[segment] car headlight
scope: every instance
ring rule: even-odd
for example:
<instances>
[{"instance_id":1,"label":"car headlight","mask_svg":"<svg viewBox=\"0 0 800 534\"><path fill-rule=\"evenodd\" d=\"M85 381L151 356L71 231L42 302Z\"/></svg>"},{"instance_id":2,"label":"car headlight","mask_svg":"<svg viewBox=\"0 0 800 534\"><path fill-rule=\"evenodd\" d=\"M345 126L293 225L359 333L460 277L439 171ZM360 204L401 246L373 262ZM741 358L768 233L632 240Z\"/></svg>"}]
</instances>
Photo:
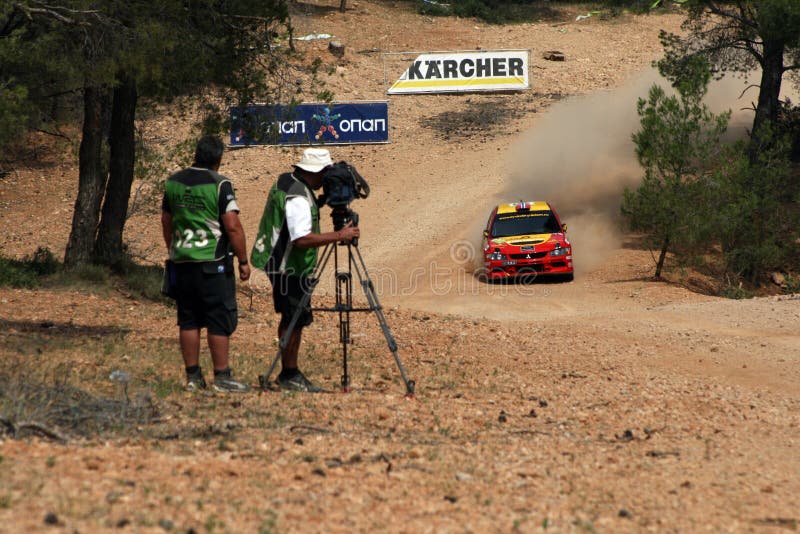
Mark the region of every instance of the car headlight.
<instances>
[{"instance_id":1,"label":"car headlight","mask_svg":"<svg viewBox=\"0 0 800 534\"><path fill-rule=\"evenodd\" d=\"M486 258L491 261L495 261L506 260L507 256L504 254L500 252L500 250L496 248L492 253L488 254L487 254Z\"/></svg>"},{"instance_id":2,"label":"car headlight","mask_svg":"<svg viewBox=\"0 0 800 534\"><path fill-rule=\"evenodd\" d=\"M568 255L571 251L570 247L562 247L554 249L550 252L550 256L555 256L553 257Z\"/></svg>"}]
</instances>

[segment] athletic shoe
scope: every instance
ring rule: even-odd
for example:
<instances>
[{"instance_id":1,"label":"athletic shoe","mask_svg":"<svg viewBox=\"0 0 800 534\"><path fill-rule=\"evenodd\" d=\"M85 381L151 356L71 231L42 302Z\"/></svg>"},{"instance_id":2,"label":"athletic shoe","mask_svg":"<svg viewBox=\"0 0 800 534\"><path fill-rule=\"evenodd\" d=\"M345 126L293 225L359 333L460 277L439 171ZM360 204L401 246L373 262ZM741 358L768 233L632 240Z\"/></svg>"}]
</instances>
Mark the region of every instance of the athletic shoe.
<instances>
[{"instance_id":1,"label":"athletic shoe","mask_svg":"<svg viewBox=\"0 0 800 534\"><path fill-rule=\"evenodd\" d=\"M251 386L233 379L229 373L227 374L220 374L215 376L213 385L213 389L220 392L248 392Z\"/></svg>"},{"instance_id":2,"label":"athletic shoe","mask_svg":"<svg viewBox=\"0 0 800 534\"><path fill-rule=\"evenodd\" d=\"M282 379L279 374L278 383L282 389L293 391L309 392L312 393L322 392L323 390L312 383L299 371L292 377L287 379Z\"/></svg>"},{"instance_id":3,"label":"athletic shoe","mask_svg":"<svg viewBox=\"0 0 800 534\"><path fill-rule=\"evenodd\" d=\"M208 388L206 382L201 372L197 373L192 375L187 375L187 381L185 386L185 390L193 392Z\"/></svg>"}]
</instances>

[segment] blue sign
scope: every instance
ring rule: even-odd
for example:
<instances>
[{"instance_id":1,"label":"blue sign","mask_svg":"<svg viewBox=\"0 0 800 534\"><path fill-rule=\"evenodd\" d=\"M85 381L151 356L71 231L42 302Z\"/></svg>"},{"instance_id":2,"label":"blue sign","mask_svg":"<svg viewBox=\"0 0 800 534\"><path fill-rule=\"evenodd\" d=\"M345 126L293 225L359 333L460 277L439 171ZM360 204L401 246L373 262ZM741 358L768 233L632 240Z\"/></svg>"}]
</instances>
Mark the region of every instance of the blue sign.
<instances>
[{"instance_id":1,"label":"blue sign","mask_svg":"<svg viewBox=\"0 0 800 534\"><path fill-rule=\"evenodd\" d=\"M388 101L377 102L300 104L292 106L285 105L234 107L230 108L231 120L230 146L262 145L300 145L388 143Z\"/></svg>"}]
</instances>

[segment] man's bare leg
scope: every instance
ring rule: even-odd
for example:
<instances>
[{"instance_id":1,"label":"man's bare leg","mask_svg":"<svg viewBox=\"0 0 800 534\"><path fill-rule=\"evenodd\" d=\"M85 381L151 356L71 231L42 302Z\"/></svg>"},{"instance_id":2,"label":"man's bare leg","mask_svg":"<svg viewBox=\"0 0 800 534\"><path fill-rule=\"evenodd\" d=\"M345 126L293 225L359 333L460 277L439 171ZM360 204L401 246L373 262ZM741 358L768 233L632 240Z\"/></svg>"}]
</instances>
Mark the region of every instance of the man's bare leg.
<instances>
[{"instance_id":1,"label":"man's bare leg","mask_svg":"<svg viewBox=\"0 0 800 534\"><path fill-rule=\"evenodd\" d=\"M207 340L213 363L213 367L215 371L219 371L227 369L229 366L229 337L224 335L208 334L207 336Z\"/></svg>"},{"instance_id":2,"label":"man's bare leg","mask_svg":"<svg viewBox=\"0 0 800 534\"><path fill-rule=\"evenodd\" d=\"M186 330L182 329L179 332L179 341L183 359L186 367L191 367L199 365L200 331L199 329Z\"/></svg>"},{"instance_id":3,"label":"man's bare leg","mask_svg":"<svg viewBox=\"0 0 800 534\"><path fill-rule=\"evenodd\" d=\"M281 353L282 365L282 369L298 369L298 356L302 335L302 327L296 327L292 332L285 349ZM278 332L280 340L286 332L286 327L279 326Z\"/></svg>"}]
</instances>

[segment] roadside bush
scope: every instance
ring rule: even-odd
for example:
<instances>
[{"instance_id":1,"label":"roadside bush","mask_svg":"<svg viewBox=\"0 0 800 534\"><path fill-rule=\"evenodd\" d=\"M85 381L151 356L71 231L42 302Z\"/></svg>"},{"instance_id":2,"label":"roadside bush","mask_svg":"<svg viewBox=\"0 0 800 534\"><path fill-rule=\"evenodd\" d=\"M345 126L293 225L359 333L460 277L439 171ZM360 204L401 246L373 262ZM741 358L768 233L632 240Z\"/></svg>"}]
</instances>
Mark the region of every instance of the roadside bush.
<instances>
[{"instance_id":1,"label":"roadside bush","mask_svg":"<svg viewBox=\"0 0 800 534\"><path fill-rule=\"evenodd\" d=\"M553 8L549 3L533 2L522 0L513 0L509 1L493 0L419 0L417 4L417 11L422 14L437 16L445 16L452 15L464 18L476 18L494 24L498 24L536 20L553 13Z\"/></svg>"},{"instance_id":2,"label":"roadside bush","mask_svg":"<svg viewBox=\"0 0 800 534\"><path fill-rule=\"evenodd\" d=\"M41 281L41 277L53 274L59 269L60 264L51 252L47 248L39 247L32 256L27 256L21 260L17 260L0 257L0 286L7 286L19 288L30 288L37 287Z\"/></svg>"},{"instance_id":3,"label":"roadside bush","mask_svg":"<svg viewBox=\"0 0 800 534\"><path fill-rule=\"evenodd\" d=\"M607 10L613 16L620 15L624 9L637 13L647 13L656 8L664 7L666 2L656 3L652 0L606 0L590 3L580 0L543 1L521 0L417 0L417 11L421 14L436 16L446 16L451 15L467 18L476 18L490 23L497 24L531 21L554 16L557 12L553 7L558 4L583 4L591 8Z\"/></svg>"},{"instance_id":4,"label":"roadside bush","mask_svg":"<svg viewBox=\"0 0 800 534\"><path fill-rule=\"evenodd\" d=\"M141 265L126 257L111 268L105 266L89 264L79 266L67 272L62 269L62 265L48 248L40 247L32 254L20 260L0 257L0 286L32 289L40 286L95 291L108 291L118 287L130 292L133 296L167 304L173 303L160 293L163 269L160 265Z\"/></svg>"},{"instance_id":5,"label":"roadside bush","mask_svg":"<svg viewBox=\"0 0 800 534\"><path fill-rule=\"evenodd\" d=\"M787 276L785 284L782 289L783 294L793 294L800 293L800 276Z\"/></svg>"},{"instance_id":6,"label":"roadside bush","mask_svg":"<svg viewBox=\"0 0 800 534\"><path fill-rule=\"evenodd\" d=\"M173 302L161 294L161 288L163 272L163 267L156 265L141 265L134 262L129 258L126 258L114 267L114 273L120 277L122 282L128 290L136 296L149 300L166 303Z\"/></svg>"},{"instance_id":7,"label":"roadside bush","mask_svg":"<svg viewBox=\"0 0 800 534\"><path fill-rule=\"evenodd\" d=\"M790 145L790 160L795 163L800 163L800 106L794 106L788 98L786 101L782 101L779 113L778 126L778 130L780 134L788 136Z\"/></svg>"},{"instance_id":8,"label":"roadside bush","mask_svg":"<svg viewBox=\"0 0 800 534\"><path fill-rule=\"evenodd\" d=\"M725 275L757 284L763 281L775 270L787 270L798 253L797 239L800 222L800 213L792 207L798 200L798 187L792 176L789 158L790 142L786 137L778 138L770 131L758 136L763 146L757 151L760 155L757 161L751 162L747 155L746 145L740 143L731 148L723 159L724 163L707 181L707 200L712 209L708 210L708 219L715 231L715 236L721 247L725 269Z\"/></svg>"}]
</instances>

